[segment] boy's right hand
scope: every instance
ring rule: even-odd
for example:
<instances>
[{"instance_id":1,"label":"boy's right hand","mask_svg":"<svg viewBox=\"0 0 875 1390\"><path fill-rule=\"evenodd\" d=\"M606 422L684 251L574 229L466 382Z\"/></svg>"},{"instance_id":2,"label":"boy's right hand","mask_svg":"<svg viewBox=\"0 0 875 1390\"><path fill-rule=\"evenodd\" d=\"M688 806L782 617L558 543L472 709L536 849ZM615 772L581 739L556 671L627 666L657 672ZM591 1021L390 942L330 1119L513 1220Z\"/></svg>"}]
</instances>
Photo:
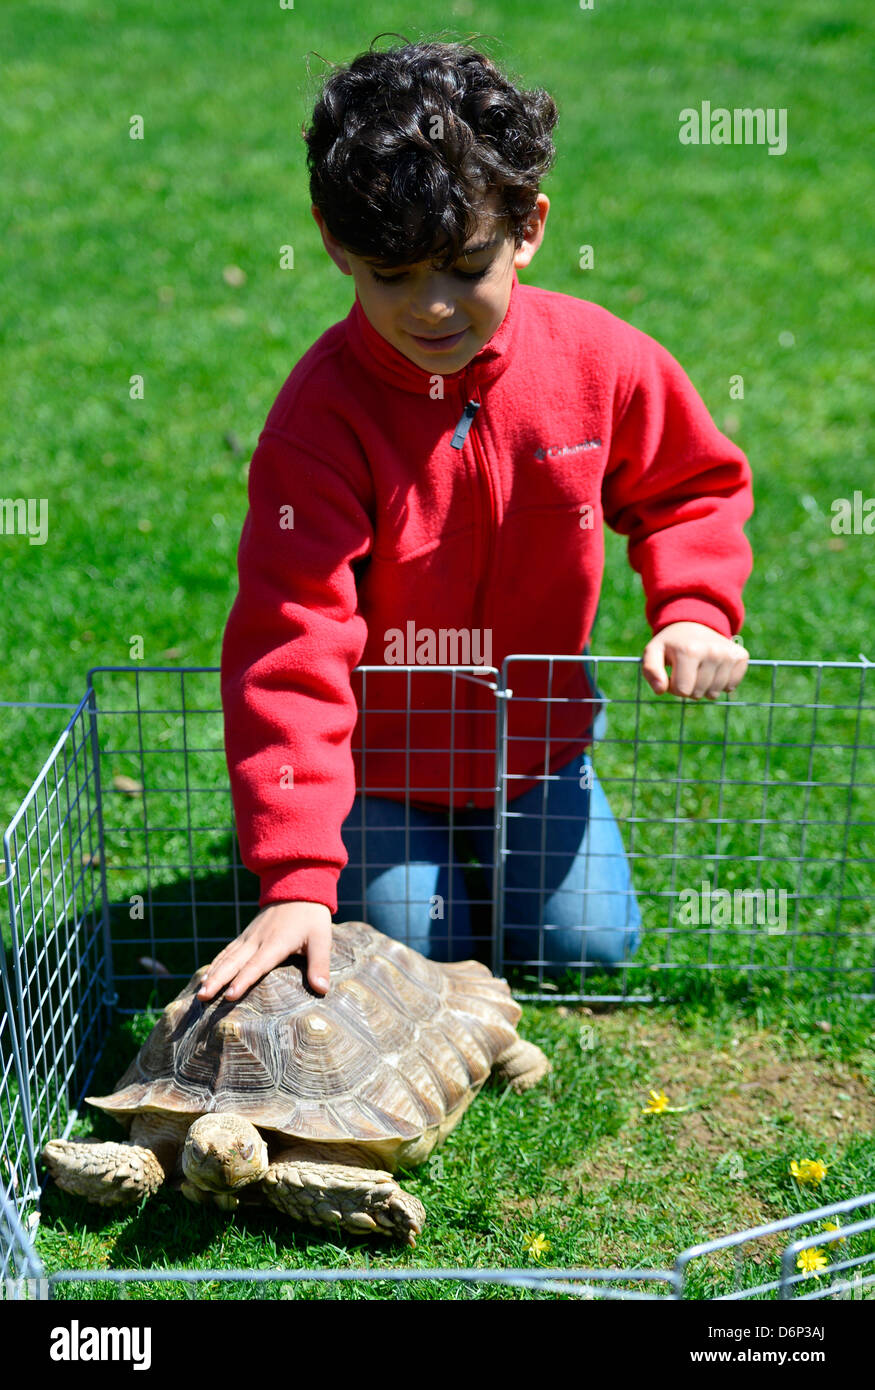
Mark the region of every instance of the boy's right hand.
<instances>
[{"instance_id":1,"label":"boy's right hand","mask_svg":"<svg viewBox=\"0 0 875 1390\"><path fill-rule=\"evenodd\" d=\"M234 1000L291 954L305 952L307 959L307 980L312 989L323 996L328 990L331 943L331 913L327 905L302 901L274 903L265 908L238 937L222 950L212 961L197 993L197 998L204 1002L211 999L231 980L224 997Z\"/></svg>"}]
</instances>

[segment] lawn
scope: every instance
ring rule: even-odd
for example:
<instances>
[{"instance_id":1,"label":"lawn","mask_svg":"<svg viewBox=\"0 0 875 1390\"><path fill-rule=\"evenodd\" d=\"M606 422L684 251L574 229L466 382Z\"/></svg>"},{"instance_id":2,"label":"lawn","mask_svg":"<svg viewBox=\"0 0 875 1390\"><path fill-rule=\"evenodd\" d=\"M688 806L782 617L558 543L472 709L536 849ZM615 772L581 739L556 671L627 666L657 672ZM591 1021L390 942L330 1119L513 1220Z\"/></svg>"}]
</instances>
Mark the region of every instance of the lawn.
<instances>
[{"instance_id":1,"label":"lawn","mask_svg":"<svg viewBox=\"0 0 875 1390\"><path fill-rule=\"evenodd\" d=\"M10 819L67 720L62 706L79 701L89 667L105 665L215 666L236 583L235 553L245 512L248 459L281 384L312 341L349 311L351 283L327 259L310 212L300 127L312 109L323 59L345 62L382 30L417 37L484 35L484 46L525 85L547 87L561 109L546 240L521 280L598 302L663 342L685 367L720 427L743 447L753 466L757 508L748 530L755 557L743 637L754 657L788 660L875 660L871 614L875 561L872 536L832 531L832 502L875 491L867 448L873 299L871 138L872 21L862 0L834 9L817 0L728 7L599 0L591 13L569 5L387 3L373 20L338 0L287 11L242 0L232 6L69 0L64 5L11 1L0 10L4 71L0 318L6 387L0 399L0 472L5 496L49 499L48 543L0 534L3 764L0 823ZM191 1267L524 1265L523 1237L543 1231L551 1246L542 1264L665 1268L686 1244L875 1188L874 1083L870 1005L824 998L830 976L698 979L695 969L675 980L676 1003L618 1008L529 1003L523 1027L555 1060L548 1083L524 1097L485 1091L435 1162L406 1180L430 1214L415 1252L320 1238L251 1213L230 1221L163 1194L146 1210L118 1221L47 1189L38 1245L48 1267ZM788 110L788 152L776 158L762 146L682 146L677 115L702 103ZM637 657L648 639L641 590L620 538L609 534L604 586L593 650ZM872 737L859 749L856 854L863 856L850 923L871 927ZM813 812L806 852L823 850L842 795L831 791ZM689 860L706 855L706 794L686 806ZM694 1297L732 1286L730 1257L689 1275ZM655 914L666 885L644 841L638 880ZM829 1171L818 1192L798 1189L789 1162L820 1157ZM118 1056L144 1021L124 1021L108 1053L100 1086L112 1086ZM810 932L796 964L835 964L835 945ZM839 957L871 991L871 938ZM816 874L805 879L802 926L823 929ZM661 1087L684 1111L643 1115L649 1089ZM613 764L618 815L628 813L621 752ZM137 805L128 805L122 857L137 844ZM169 805L168 859L188 828ZM817 779L828 783L828 746L844 716L823 737ZM755 832L738 825L731 851L747 855ZM222 787L221 755L199 770ZM279 247L295 246L295 270L280 269ZM779 775L798 778L797 756L788 752ZM132 115L144 117L145 139L128 138ZM581 245L594 246L594 268L579 268ZM802 818L791 788L777 804ZM130 398L131 376L143 376L144 398ZM718 709L688 715L716 728ZM730 379L742 376L744 399L730 397Z\"/></svg>"},{"instance_id":2,"label":"lawn","mask_svg":"<svg viewBox=\"0 0 875 1390\"><path fill-rule=\"evenodd\" d=\"M427 1222L414 1248L293 1225L275 1213L237 1210L233 1217L191 1204L169 1190L131 1214L108 1213L48 1186L36 1245L49 1273L62 1269L304 1269L522 1268L666 1269L688 1245L862 1194L875 1188L875 1068L869 1007L847 1002L790 1002L759 982L755 991L733 999L717 995L646 1009L535 1004L526 1006L521 1032L548 1052L555 1068L538 1087L522 1096L490 1083L428 1164L400 1179L426 1206ZM769 1236L745 1247L738 1267L732 1250L692 1262L685 1296L707 1299L777 1278L787 1236ZM390 1286L207 1283L188 1287L192 1297L381 1297ZM120 1025L93 1085L101 1095L116 1081L117 1063L149 1029L143 1018ZM443 1297L533 1297L527 1292L455 1284L437 1289ZM826 1175L817 1187L799 1186L789 1166L806 1158L825 1163ZM132 1297L186 1296L185 1285L142 1283L128 1290ZM833 1259L871 1254L871 1235L851 1236ZM404 1283L391 1288L392 1297L434 1297L428 1284ZM118 1125L93 1111L94 1131L103 1139L119 1138ZM651 1090L663 1090L674 1110L645 1114ZM525 1240L540 1233L549 1244L539 1258L528 1255ZM98 1283L87 1288L92 1297L117 1297L118 1285ZM658 1286L628 1280L620 1287L664 1293ZM81 1297L83 1286L61 1283L58 1294ZM793 1234L814 1236L824 1229L819 1220ZM813 1273L798 1292L817 1287Z\"/></svg>"}]
</instances>

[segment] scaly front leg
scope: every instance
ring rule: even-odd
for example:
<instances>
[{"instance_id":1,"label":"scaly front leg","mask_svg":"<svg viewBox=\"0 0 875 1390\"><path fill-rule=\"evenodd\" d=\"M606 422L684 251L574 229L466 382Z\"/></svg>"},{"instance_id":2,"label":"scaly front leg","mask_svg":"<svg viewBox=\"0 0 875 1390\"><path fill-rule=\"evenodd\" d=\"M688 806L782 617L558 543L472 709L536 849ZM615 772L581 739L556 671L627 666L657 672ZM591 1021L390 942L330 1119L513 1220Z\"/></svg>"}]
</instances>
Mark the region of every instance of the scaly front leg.
<instances>
[{"instance_id":1,"label":"scaly front leg","mask_svg":"<svg viewBox=\"0 0 875 1390\"><path fill-rule=\"evenodd\" d=\"M403 1240L412 1247L424 1224L426 1211L418 1199L401 1188L388 1171L370 1165L371 1160L353 1148L327 1144L301 1143L284 1148L270 1165L263 1181L263 1193L273 1205L293 1218L318 1226L339 1226L350 1232L384 1234Z\"/></svg>"},{"instance_id":2,"label":"scaly front leg","mask_svg":"<svg viewBox=\"0 0 875 1390\"><path fill-rule=\"evenodd\" d=\"M173 1168L179 1148L179 1125L160 1116L136 1115L132 1124L130 1139L117 1142L99 1142L92 1140L52 1140L44 1148L42 1158L56 1184L64 1190L84 1197L93 1203L106 1206L135 1204L156 1192L163 1184Z\"/></svg>"}]
</instances>

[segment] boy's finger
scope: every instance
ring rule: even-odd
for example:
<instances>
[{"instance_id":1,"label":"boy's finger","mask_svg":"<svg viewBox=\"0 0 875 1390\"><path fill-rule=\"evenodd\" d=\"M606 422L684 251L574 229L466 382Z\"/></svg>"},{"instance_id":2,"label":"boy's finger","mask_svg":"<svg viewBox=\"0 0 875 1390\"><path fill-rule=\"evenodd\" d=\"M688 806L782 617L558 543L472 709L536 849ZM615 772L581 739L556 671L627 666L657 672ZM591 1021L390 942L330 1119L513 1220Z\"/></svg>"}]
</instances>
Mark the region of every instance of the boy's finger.
<instances>
[{"instance_id":1,"label":"boy's finger","mask_svg":"<svg viewBox=\"0 0 875 1390\"><path fill-rule=\"evenodd\" d=\"M246 964L236 974L225 992L225 998L231 1000L237 999L272 968L268 965L260 967L260 953L256 952Z\"/></svg>"},{"instance_id":2,"label":"boy's finger","mask_svg":"<svg viewBox=\"0 0 875 1390\"><path fill-rule=\"evenodd\" d=\"M226 998L236 999L277 965L300 949L300 943L295 943L287 937L261 944L235 976L226 993Z\"/></svg>"},{"instance_id":3,"label":"boy's finger","mask_svg":"<svg viewBox=\"0 0 875 1390\"><path fill-rule=\"evenodd\" d=\"M226 984L231 980L239 969L243 961L255 951L254 946L238 938L217 957L211 964L196 996L201 999L210 999Z\"/></svg>"},{"instance_id":4,"label":"boy's finger","mask_svg":"<svg viewBox=\"0 0 875 1390\"><path fill-rule=\"evenodd\" d=\"M312 988L323 994L327 993L329 986L330 968L331 936L330 931L310 937L307 947L307 955L308 967L307 971L308 981Z\"/></svg>"},{"instance_id":5,"label":"boy's finger","mask_svg":"<svg viewBox=\"0 0 875 1390\"><path fill-rule=\"evenodd\" d=\"M685 697L692 697L695 690L699 666L699 662L697 658L682 652L678 652L672 662L672 674L669 688L671 693Z\"/></svg>"},{"instance_id":6,"label":"boy's finger","mask_svg":"<svg viewBox=\"0 0 875 1390\"><path fill-rule=\"evenodd\" d=\"M716 698L719 694L732 692L743 678L747 668L747 657L740 661L731 656L718 665L717 670L707 693L709 697Z\"/></svg>"},{"instance_id":7,"label":"boy's finger","mask_svg":"<svg viewBox=\"0 0 875 1390\"><path fill-rule=\"evenodd\" d=\"M664 661L664 643L655 638L645 648L642 659L642 674L656 693L661 693L667 689L669 683Z\"/></svg>"},{"instance_id":8,"label":"boy's finger","mask_svg":"<svg viewBox=\"0 0 875 1390\"><path fill-rule=\"evenodd\" d=\"M234 973L234 966L226 961L215 960L211 963L207 975L203 978L197 993L197 997L202 1000L210 999Z\"/></svg>"},{"instance_id":9,"label":"boy's finger","mask_svg":"<svg viewBox=\"0 0 875 1390\"><path fill-rule=\"evenodd\" d=\"M725 691L730 688L729 683L734 666L734 661L730 658L718 664L710 682L706 695L711 699L716 699Z\"/></svg>"},{"instance_id":10,"label":"boy's finger","mask_svg":"<svg viewBox=\"0 0 875 1390\"><path fill-rule=\"evenodd\" d=\"M736 659L733 665L730 677L726 687L728 691L734 690L740 683L744 677L748 669L749 657L747 652L744 652L741 657Z\"/></svg>"},{"instance_id":11,"label":"boy's finger","mask_svg":"<svg viewBox=\"0 0 875 1390\"><path fill-rule=\"evenodd\" d=\"M699 668L693 692L693 697L700 700L708 690L715 686L720 663L715 660L702 658L699 663Z\"/></svg>"}]
</instances>

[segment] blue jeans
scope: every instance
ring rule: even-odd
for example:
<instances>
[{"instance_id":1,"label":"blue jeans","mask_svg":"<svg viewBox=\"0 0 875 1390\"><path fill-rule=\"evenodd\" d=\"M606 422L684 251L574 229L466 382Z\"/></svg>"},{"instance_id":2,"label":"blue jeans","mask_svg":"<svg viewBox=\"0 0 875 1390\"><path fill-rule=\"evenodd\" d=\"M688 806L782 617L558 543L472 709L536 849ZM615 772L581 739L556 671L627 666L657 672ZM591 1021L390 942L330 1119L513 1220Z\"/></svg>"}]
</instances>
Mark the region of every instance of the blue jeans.
<instances>
[{"instance_id":1,"label":"blue jeans","mask_svg":"<svg viewBox=\"0 0 875 1390\"><path fill-rule=\"evenodd\" d=\"M499 905L503 960L527 965L554 979L568 969L596 963L611 967L632 955L639 945L641 921L622 838L588 754L580 754L553 775L507 805L504 899ZM338 878L338 920L363 920L438 962L479 958L490 964L494 809L463 809L454 811L454 841L451 845L448 810L427 810L375 797L358 795L341 832L350 859ZM480 870L465 863L472 851Z\"/></svg>"}]
</instances>

